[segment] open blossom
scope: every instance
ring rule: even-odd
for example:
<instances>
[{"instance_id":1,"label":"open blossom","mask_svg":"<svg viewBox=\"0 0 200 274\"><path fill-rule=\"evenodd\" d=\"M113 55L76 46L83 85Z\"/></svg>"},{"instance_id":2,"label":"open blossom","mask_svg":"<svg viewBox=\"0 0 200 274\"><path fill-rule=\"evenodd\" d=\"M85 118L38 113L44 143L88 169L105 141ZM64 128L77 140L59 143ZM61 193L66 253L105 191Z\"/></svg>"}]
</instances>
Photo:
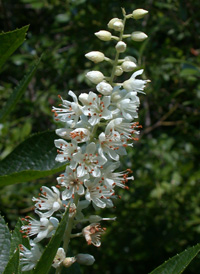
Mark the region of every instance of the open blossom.
<instances>
[{"instance_id":1,"label":"open blossom","mask_svg":"<svg viewBox=\"0 0 200 274\"><path fill-rule=\"evenodd\" d=\"M61 128L56 130L56 134L65 139L70 139L76 141L78 143L80 143L88 141L90 138L90 131L86 128L78 128L74 129L68 128Z\"/></svg>"},{"instance_id":2,"label":"open blossom","mask_svg":"<svg viewBox=\"0 0 200 274\"><path fill-rule=\"evenodd\" d=\"M106 185L102 185L102 180L98 178L97 177L94 181L88 180L84 183L87 189L86 192L85 197L88 201L92 201L93 205L99 208L104 208L108 205L113 205L111 199L110 199L113 194L114 194L114 190L112 188L108 188Z\"/></svg>"},{"instance_id":3,"label":"open blossom","mask_svg":"<svg viewBox=\"0 0 200 274\"><path fill-rule=\"evenodd\" d=\"M102 118L107 120L112 118L112 113L109 109L108 111L108 107L110 104L110 96L104 96L102 99L97 96L98 95L93 92L89 92L89 94L82 94L82 96L79 96L79 99L84 105L82 110L84 114L85 115L90 117L88 121L93 126L99 123Z\"/></svg>"},{"instance_id":4,"label":"open blossom","mask_svg":"<svg viewBox=\"0 0 200 274\"><path fill-rule=\"evenodd\" d=\"M116 186L118 186L122 188L129 188L125 185L128 181L129 180L134 180L134 177L132 176L129 177L129 173L133 172L129 169L125 171L117 172L112 172L116 169L119 168L120 164L120 162L116 162L114 163L107 163L102 173L101 181L102 180L104 184L104 185L108 187L109 188L113 188Z\"/></svg>"},{"instance_id":5,"label":"open blossom","mask_svg":"<svg viewBox=\"0 0 200 274\"><path fill-rule=\"evenodd\" d=\"M85 153L83 155L80 151L74 154L73 158L76 162L78 166L77 169L77 175L78 177L82 177L89 173L94 177L99 177L101 174L101 170L100 170L105 163L106 163L107 159L101 155L100 156L97 152L96 154L96 144L93 142L88 145L87 145ZM75 168L77 166L72 166L72 168Z\"/></svg>"},{"instance_id":6,"label":"open blossom","mask_svg":"<svg viewBox=\"0 0 200 274\"><path fill-rule=\"evenodd\" d=\"M99 150L99 153L104 155L105 152L112 160L118 161L119 159L119 155L125 155L126 153L126 151L124 147L123 147L124 145L121 140L120 134L116 132L116 133L109 132L109 134L105 134L103 131L99 136L99 140L100 146L98 152ZM127 146L126 144L125 146Z\"/></svg>"},{"instance_id":7,"label":"open blossom","mask_svg":"<svg viewBox=\"0 0 200 274\"><path fill-rule=\"evenodd\" d=\"M101 241L100 240L101 236L105 231L106 229L101 227L99 223L94 223L89 225L82 230L82 232L88 244L88 245L92 244L97 247L99 247L101 245Z\"/></svg>"},{"instance_id":8,"label":"open blossom","mask_svg":"<svg viewBox=\"0 0 200 274\"><path fill-rule=\"evenodd\" d=\"M56 229L59 223L58 219L53 217L51 217L48 219L44 217L40 218L40 220L39 221L29 217L29 224L27 225L22 226L22 231L25 231L26 234L31 237L32 236L37 235L35 239L34 237L34 242L36 243L40 241L45 238L51 237L54 232Z\"/></svg>"},{"instance_id":9,"label":"open blossom","mask_svg":"<svg viewBox=\"0 0 200 274\"><path fill-rule=\"evenodd\" d=\"M38 214L42 217L49 217L53 215L53 213L60 209L62 206L62 202L60 199L60 191L55 187L54 186L52 187L53 191L49 188L44 186L41 189L41 194L39 198L37 198L33 197L32 201L36 202L35 205L35 207L39 210L35 210L36 213L40 213ZM47 212L43 213L37 211L40 210L47 210Z\"/></svg>"},{"instance_id":10,"label":"open blossom","mask_svg":"<svg viewBox=\"0 0 200 274\"><path fill-rule=\"evenodd\" d=\"M139 70L133 73L129 80L124 81L123 86L123 88L127 90L128 91L142 92L144 89L147 82L149 82L149 80L134 79L137 77L137 76L142 74L143 73L143 69Z\"/></svg>"},{"instance_id":11,"label":"open blossom","mask_svg":"<svg viewBox=\"0 0 200 274\"><path fill-rule=\"evenodd\" d=\"M39 248L37 244L32 241L30 241L30 243L31 249L26 248L24 245L19 245L20 251L20 264L22 267L22 271L28 271L33 269L36 265L40 258L42 254L40 249Z\"/></svg>"},{"instance_id":12,"label":"open blossom","mask_svg":"<svg viewBox=\"0 0 200 274\"><path fill-rule=\"evenodd\" d=\"M59 162L64 162L72 160L72 158L73 154L77 152L79 148L79 146L78 148L75 142L73 142L69 143L62 139L58 139L54 141L55 145L59 150L57 150L58 154L55 160Z\"/></svg>"},{"instance_id":13,"label":"open blossom","mask_svg":"<svg viewBox=\"0 0 200 274\"><path fill-rule=\"evenodd\" d=\"M119 90L118 97L116 95L115 99L117 101L115 102L117 107L113 113L114 115L120 117L121 115L127 120L133 120L134 118L138 118L138 114L137 112L140 102L138 95L137 97L137 92L128 92L127 94L126 90Z\"/></svg>"},{"instance_id":14,"label":"open blossom","mask_svg":"<svg viewBox=\"0 0 200 274\"><path fill-rule=\"evenodd\" d=\"M70 90L68 94L73 98L74 102L71 102L67 100L63 100L61 96L59 96L62 101L62 102L61 106L64 108L59 108L53 107L52 112L54 112L56 122L57 121L65 122L68 124L73 128L77 123L80 116L82 114L81 107L78 103L78 100L76 95L71 91Z\"/></svg>"},{"instance_id":15,"label":"open blossom","mask_svg":"<svg viewBox=\"0 0 200 274\"><path fill-rule=\"evenodd\" d=\"M77 195L82 195L85 193L84 186L83 187L84 180L89 178L89 175L87 174L82 177L78 177L77 174L76 170L72 170L69 166L67 166L65 172L58 177L57 178L58 183L62 186L66 188L65 189L62 193L62 198L63 200L67 200L71 198L71 197L74 198L74 194L77 193L79 194Z\"/></svg>"},{"instance_id":16,"label":"open blossom","mask_svg":"<svg viewBox=\"0 0 200 274\"><path fill-rule=\"evenodd\" d=\"M111 120L106 127L106 132L111 132L114 134L118 133L120 136L122 142L126 142L129 140L136 140L138 139L134 136L139 134L139 131L135 130L136 128L140 128L141 126L137 125L140 123L136 122L128 122L124 120L126 119L121 118L117 118L112 120Z\"/></svg>"}]
</instances>

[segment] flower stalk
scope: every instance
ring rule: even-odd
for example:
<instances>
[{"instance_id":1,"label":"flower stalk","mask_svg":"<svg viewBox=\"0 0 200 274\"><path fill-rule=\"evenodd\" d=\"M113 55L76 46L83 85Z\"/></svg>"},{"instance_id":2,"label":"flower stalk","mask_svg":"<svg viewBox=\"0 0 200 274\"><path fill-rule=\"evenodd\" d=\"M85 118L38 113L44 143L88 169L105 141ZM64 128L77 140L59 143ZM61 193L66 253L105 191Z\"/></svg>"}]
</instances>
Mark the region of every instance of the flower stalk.
<instances>
[{"instance_id":1,"label":"flower stalk","mask_svg":"<svg viewBox=\"0 0 200 274\"><path fill-rule=\"evenodd\" d=\"M138 140L139 128L141 127L137 121L140 101L138 94L142 93L148 81L135 78L143 73L143 70L137 70L136 59L132 56L127 56L119 59L120 54L125 54L128 45L122 40L129 38L136 42L146 39L147 35L141 32L134 32L130 34L124 34L126 20L142 18L147 12L141 9L137 10L128 16L122 8L123 19L114 18L109 21L108 28L117 33L113 35L110 31L102 30L94 34L102 41L116 40L115 48L116 52L113 59L98 51L93 51L86 54L86 58L95 63L109 62L112 66L110 78L99 71L89 71L86 76L96 88L96 92L81 93L78 98L72 90L68 92L72 100L65 100L59 95L61 102L59 106L52 109L56 120L61 122L65 125L55 131L59 138L54 141L58 152L55 161L66 164L66 170L57 177L58 186L50 188L43 186L38 198L33 198L35 205L35 212L39 217L39 221L29 217L25 218L28 224L22 226L22 231L29 237L35 236L31 250L23 249L21 256L22 271L30 270L34 268L41 254L34 254L39 250L37 243L53 235L65 210L69 207L69 217L63 237L63 246L58 249L52 265L56 270L56 274L60 274L63 267L69 267L75 262L87 265L93 264L95 260L92 255L79 253L73 257L66 257L71 239L81 236L85 238L88 245L92 244L98 248L101 244L101 237L107 229L101 226L101 221L115 221L116 217L106 218L96 215L85 216L83 212L90 204L96 209L100 209L114 207L113 200L120 198L115 192L117 187L128 190L127 182L135 178L130 176L131 170L117 171L120 167L120 158L127 153L127 147L132 147L134 142ZM119 77L124 73L128 73L134 71L132 75L122 83L114 82L115 77ZM75 223L81 226L89 222L80 232L73 234L72 231ZM26 257L30 255L30 262Z\"/></svg>"}]
</instances>

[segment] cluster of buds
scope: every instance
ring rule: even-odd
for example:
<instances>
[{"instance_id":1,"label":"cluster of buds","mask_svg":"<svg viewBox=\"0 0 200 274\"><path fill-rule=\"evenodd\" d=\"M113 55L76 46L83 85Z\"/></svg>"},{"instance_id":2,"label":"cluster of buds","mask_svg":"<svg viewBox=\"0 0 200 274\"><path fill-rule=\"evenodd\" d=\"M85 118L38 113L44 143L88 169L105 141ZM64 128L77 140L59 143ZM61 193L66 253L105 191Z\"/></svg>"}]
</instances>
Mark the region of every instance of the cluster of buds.
<instances>
[{"instance_id":1,"label":"cluster of buds","mask_svg":"<svg viewBox=\"0 0 200 274\"><path fill-rule=\"evenodd\" d=\"M96 93L92 91L80 94L78 98L74 92L69 91L68 95L72 97L71 101L65 100L60 95L61 105L52 109L56 121L63 122L64 126L56 130L56 134L61 138L55 140L55 145L58 153L56 157L57 162L66 163L66 171L58 176L56 187L49 188L44 185L41 189L41 193L38 198L33 198L35 205L35 212L39 217L39 221L29 217L25 219L28 223L21 227L26 236L34 237L31 250L21 247L21 256L22 270L27 271L34 267L41 253L38 248L37 243L45 238L51 237L59 223L60 216L69 208L69 217L65 235L63 248L59 248L53 262L52 266L59 269L61 266L70 267L75 261L81 264L90 265L94 263L94 256L87 254L78 254L74 257L66 257L67 248L71 238L83 236L88 244L92 244L98 248L101 244L101 235L107 230L101 227L100 222L104 220L115 220L115 218L103 218L93 214L86 219L82 211L91 204L96 209L114 206L113 199L120 198L114 193L117 186L128 190L127 181L135 179L129 174L133 172L129 169L123 171L116 171L120 166L120 157L127 154L127 147L133 146L133 142L138 140L137 136L141 127L135 119L138 118L138 108L140 104L138 94L142 93L148 80L137 79L135 78L143 73L142 69L137 69L136 59L132 56L125 56L120 60L119 55L126 52L127 45L123 40L130 37L133 41L142 41L148 37L142 32L134 32L130 34L124 34L126 19L140 19L148 12L144 10L138 9L127 15L123 9L123 19L115 18L109 21L108 28L118 34L114 36L110 31L102 30L94 34L102 41L108 41L112 39L116 41L115 50L115 59L108 58L102 52L96 51L89 52L84 56L96 64L105 61L112 64L111 76L105 76L101 71L89 71L86 76L96 87ZM71 234L74 225L78 223L82 224L86 222L91 223L83 228L80 233ZM133 72L132 76L122 83L114 82L117 77L121 76L125 72Z\"/></svg>"}]
</instances>

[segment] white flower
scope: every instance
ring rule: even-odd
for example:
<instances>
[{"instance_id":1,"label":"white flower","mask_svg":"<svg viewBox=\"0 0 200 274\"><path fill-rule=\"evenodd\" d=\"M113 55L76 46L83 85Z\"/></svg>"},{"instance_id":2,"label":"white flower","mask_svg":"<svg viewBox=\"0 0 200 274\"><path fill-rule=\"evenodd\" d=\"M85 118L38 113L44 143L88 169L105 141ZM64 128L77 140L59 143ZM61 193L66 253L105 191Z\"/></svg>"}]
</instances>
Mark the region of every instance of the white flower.
<instances>
[{"instance_id":1,"label":"white flower","mask_svg":"<svg viewBox=\"0 0 200 274\"><path fill-rule=\"evenodd\" d=\"M113 87L109 84L106 82L103 81L99 83L96 87L97 91L104 95L110 95L112 93Z\"/></svg>"},{"instance_id":2,"label":"white flower","mask_svg":"<svg viewBox=\"0 0 200 274\"><path fill-rule=\"evenodd\" d=\"M34 240L35 244L45 238L51 237L54 232L56 229L59 223L60 222L56 219L58 218L51 217L48 219L44 217L40 218L40 220L39 221L29 217L29 224L27 225L22 226L22 230L24 230L27 235L30 236L37 235L37 236Z\"/></svg>"},{"instance_id":3,"label":"white flower","mask_svg":"<svg viewBox=\"0 0 200 274\"><path fill-rule=\"evenodd\" d=\"M88 121L92 126L93 126L99 123L102 118L107 120L112 118L112 112L106 108L110 105L110 96L104 96L102 100L93 92L89 92L87 99L87 103L83 108L83 112L85 115L90 117ZM81 97L80 101L82 99Z\"/></svg>"},{"instance_id":4,"label":"white flower","mask_svg":"<svg viewBox=\"0 0 200 274\"><path fill-rule=\"evenodd\" d=\"M85 53L85 57L94 62L94 63L98 63L104 61L105 55L101 52L97 51L94 51L90 52L86 54Z\"/></svg>"},{"instance_id":5,"label":"white flower","mask_svg":"<svg viewBox=\"0 0 200 274\"><path fill-rule=\"evenodd\" d=\"M38 212L39 211L35 210L36 213L39 213L40 217L48 217L52 216L54 212L58 210L62 207L62 203L60 199L60 191L55 187L54 186L52 187L53 191L49 188L45 186L44 185L41 189L42 195L38 198L33 197L32 201L36 202L35 207L40 210L46 210L48 211L44 213Z\"/></svg>"},{"instance_id":6,"label":"white flower","mask_svg":"<svg viewBox=\"0 0 200 274\"><path fill-rule=\"evenodd\" d=\"M76 262L76 258L74 257L66 257L63 261L62 263L64 267L68 268L69 267L75 262Z\"/></svg>"},{"instance_id":7,"label":"white flower","mask_svg":"<svg viewBox=\"0 0 200 274\"><path fill-rule=\"evenodd\" d=\"M117 108L114 110L112 112L115 117L117 116L121 116L121 115L127 120L131 120L138 117L138 112L137 114L138 107L140 103L139 99L137 95L137 92L129 92L128 94L126 90L120 90L113 93L112 101L115 102Z\"/></svg>"},{"instance_id":8,"label":"white flower","mask_svg":"<svg viewBox=\"0 0 200 274\"><path fill-rule=\"evenodd\" d=\"M31 250L30 248L30 250L23 245L20 245L20 264L22 267L22 271L28 271L33 269L36 265L40 258L42 254L37 244L36 244L32 241L30 241Z\"/></svg>"},{"instance_id":9,"label":"white flower","mask_svg":"<svg viewBox=\"0 0 200 274\"><path fill-rule=\"evenodd\" d=\"M147 10L141 9L137 9L133 11L132 16L134 19L140 19L144 17L148 12Z\"/></svg>"},{"instance_id":10,"label":"white flower","mask_svg":"<svg viewBox=\"0 0 200 274\"><path fill-rule=\"evenodd\" d=\"M78 128L74 129L68 128L61 128L56 130L56 134L63 138L68 139L74 140L78 143L80 143L88 141L90 138L90 131L86 128Z\"/></svg>"},{"instance_id":11,"label":"white flower","mask_svg":"<svg viewBox=\"0 0 200 274\"><path fill-rule=\"evenodd\" d=\"M59 162L62 162L71 161L74 153L76 153L79 149L79 148L74 142L70 143L69 143L62 139L58 139L54 141L56 147L60 149L56 151L58 152L58 154L55 160Z\"/></svg>"},{"instance_id":12,"label":"white flower","mask_svg":"<svg viewBox=\"0 0 200 274\"><path fill-rule=\"evenodd\" d=\"M101 175L101 171L100 170L107 160L106 158L96 153L96 144L93 142L88 145L87 145L85 153L83 155L80 151L74 154L74 159L78 165L77 171L77 175L78 177L82 177L89 173L94 177L98 177ZM74 167L72 166L72 168L76 168Z\"/></svg>"},{"instance_id":13,"label":"white flower","mask_svg":"<svg viewBox=\"0 0 200 274\"><path fill-rule=\"evenodd\" d=\"M101 227L99 223L93 223L83 229L82 232L88 244L88 245L92 244L97 247L99 247L101 244L100 238L103 233L104 233L106 229Z\"/></svg>"},{"instance_id":14,"label":"white flower","mask_svg":"<svg viewBox=\"0 0 200 274\"><path fill-rule=\"evenodd\" d=\"M114 188L116 185L122 188L124 188L128 189L129 188L125 185L128 181L129 180L134 180L134 177L132 176L128 177L128 174L132 172L130 169L125 170L127 171L115 172L116 173L112 172L120 166L120 162L115 162L117 163L108 163L104 170L103 170L101 179L104 184L109 188Z\"/></svg>"},{"instance_id":15,"label":"white flower","mask_svg":"<svg viewBox=\"0 0 200 274\"><path fill-rule=\"evenodd\" d=\"M104 75L99 71L91 71L87 73L86 76L92 83L97 84L104 80Z\"/></svg>"},{"instance_id":16,"label":"white flower","mask_svg":"<svg viewBox=\"0 0 200 274\"><path fill-rule=\"evenodd\" d=\"M100 31L95 33L95 34L100 40L105 41L110 41L112 36L110 32L103 30Z\"/></svg>"},{"instance_id":17,"label":"white flower","mask_svg":"<svg viewBox=\"0 0 200 274\"><path fill-rule=\"evenodd\" d=\"M92 255L88 254L80 254L82 253L78 254L75 256L76 260L76 262L83 265L88 265L86 266L92 265L95 261L95 259Z\"/></svg>"},{"instance_id":18,"label":"white flower","mask_svg":"<svg viewBox=\"0 0 200 274\"><path fill-rule=\"evenodd\" d=\"M148 37L144 32L136 31L137 32L133 32L131 35L131 39L134 41L139 42L144 40L148 38Z\"/></svg>"},{"instance_id":19,"label":"white flower","mask_svg":"<svg viewBox=\"0 0 200 274\"><path fill-rule=\"evenodd\" d=\"M111 132L114 134L116 132L120 134L121 141L124 143L128 141L129 140L138 140L138 138L134 137L132 136L140 133L134 129L141 127L141 126L137 125L140 123L136 122L132 122L132 123L124 121L124 119L122 118L117 118L112 120L107 124L106 131Z\"/></svg>"},{"instance_id":20,"label":"white flower","mask_svg":"<svg viewBox=\"0 0 200 274\"><path fill-rule=\"evenodd\" d=\"M137 76L142 74L143 73L143 69L139 70L133 73L130 79L126 80L123 84L123 88L127 90L128 91L142 92L144 89L147 82L149 82L149 80L145 80L135 79Z\"/></svg>"},{"instance_id":21,"label":"white flower","mask_svg":"<svg viewBox=\"0 0 200 274\"><path fill-rule=\"evenodd\" d=\"M65 252L63 248L58 248L56 255L54 258L52 266L55 268L58 268L62 263L66 257L66 256Z\"/></svg>"},{"instance_id":22,"label":"white flower","mask_svg":"<svg viewBox=\"0 0 200 274\"><path fill-rule=\"evenodd\" d=\"M57 121L65 122L72 127L74 127L78 121L79 118L82 113L81 108L81 107L78 103L77 96L71 91L70 90L68 94L73 98L74 102L66 101L68 100L63 100L61 96L58 97L62 100L62 104L60 105L64 108L59 108L53 107L52 112L54 112L56 122Z\"/></svg>"},{"instance_id":23,"label":"white flower","mask_svg":"<svg viewBox=\"0 0 200 274\"><path fill-rule=\"evenodd\" d=\"M93 205L99 208L105 208L110 202L112 205L112 201L110 199L111 196L115 194L114 193L113 189L109 188L106 186L101 184L102 182L103 181L98 178L97 177L94 181L94 182L90 180L89 182L89 180L84 183L87 188L86 192L85 197L88 201L92 201Z\"/></svg>"},{"instance_id":24,"label":"white flower","mask_svg":"<svg viewBox=\"0 0 200 274\"><path fill-rule=\"evenodd\" d=\"M85 176L81 177L77 177L77 173L76 170L72 170L69 166L67 166L65 172L66 173L61 174L60 177L57 177L57 180L60 185L66 188L62 193L62 198L63 200L67 200L71 198L71 197L74 198L74 194L77 193L79 194L77 195L83 195L85 191L84 188L83 183L85 179L89 178L89 176L87 173Z\"/></svg>"},{"instance_id":25,"label":"white flower","mask_svg":"<svg viewBox=\"0 0 200 274\"><path fill-rule=\"evenodd\" d=\"M125 155L126 153L125 149L123 147L124 144L122 143L121 138L119 133L106 132L106 135L103 131L99 136L99 140L100 146L98 150L101 155L105 153L112 159L116 161L120 160L119 159L119 154L121 155Z\"/></svg>"},{"instance_id":26,"label":"white flower","mask_svg":"<svg viewBox=\"0 0 200 274\"><path fill-rule=\"evenodd\" d=\"M115 47L117 52L121 53L125 51L127 46L125 45L127 44L122 41L119 41L116 45Z\"/></svg>"}]
</instances>

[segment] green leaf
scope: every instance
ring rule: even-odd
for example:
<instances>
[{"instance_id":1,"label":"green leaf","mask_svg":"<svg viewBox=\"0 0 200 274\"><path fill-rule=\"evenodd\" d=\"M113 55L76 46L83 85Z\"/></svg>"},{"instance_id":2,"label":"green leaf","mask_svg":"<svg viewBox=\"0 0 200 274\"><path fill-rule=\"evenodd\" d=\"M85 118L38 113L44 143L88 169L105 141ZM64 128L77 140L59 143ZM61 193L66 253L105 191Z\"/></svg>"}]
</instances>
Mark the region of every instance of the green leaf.
<instances>
[{"instance_id":1,"label":"green leaf","mask_svg":"<svg viewBox=\"0 0 200 274\"><path fill-rule=\"evenodd\" d=\"M48 273L48 272L50 269L54 258L56 254L57 250L60 246L65 230L68 217L68 211L67 209L55 233L49 242L44 251L38 263L37 264L35 269L33 273L36 274L41 274Z\"/></svg>"},{"instance_id":2,"label":"green leaf","mask_svg":"<svg viewBox=\"0 0 200 274\"><path fill-rule=\"evenodd\" d=\"M10 259L3 273L4 274L14 273L15 274L21 274L21 272L19 262L19 249L17 249L17 250Z\"/></svg>"},{"instance_id":3,"label":"green leaf","mask_svg":"<svg viewBox=\"0 0 200 274\"><path fill-rule=\"evenodd\" d=\"M29 181L50 175L61 171L65 169L66 164L60 163L56 163L55 158L57 153L54 144L54 140L59 137L53 132L51 131L46 131L41 133L35 134L30 137L23 142L12 152L5 158L0 162L0 186L10 185L12 184Z\"/></svg>"},{"instance_id":4,"label":"green leaf","mask_svg":"<svg viewBox=\"0 0 200 274\"><path fill-rule=\"evenodd\" d=\"M189 264L199 252L200 250L200 244L195 245L197 246L192 247L173 257L157 268L150 273L151 274L178 274L182 273Z\"/></svg>"},{"instance_id":5,"label":"green leaf","mask_svg":"<svg viewBox=\"0 0 200 274\"><path fill-rule=\"evenodd\" d=\"M20 99L24 92L25 92L28 85L37 69L40 62L41 58L39 58L29 71L27 75L26 74L22 80L21 80L19 84L14 90L8 101L4 107L0 112L0 122L3 122L7 116L17 103Z\"/></svg>"},{"instance_id":6,"label":"green leaf","mask_svg":"<svg viewBox=\"0 0 200 274\"><path fill-rule=\"evenodd\" d=\"M28 238L24 238L21 232L20 231L23 224L21 220L22 219L19 219L12 234L11 241L10 252L10 256L12 256L12 255L19 246L19 244L23 244L25 247L30 248L30 246Z\"/></svg>"},{"instance_id":7,"label":"green leaf","mask_svg":"<svg viewBox=\"0 0 200 274\"><path fill-rule=\"evenodd\" d=\"M6 266L9 259L10 243L10 233L8 228L2 216L0 216L0 273L3 273L5 266Z\"/></svg>"},{"instance_id":8,"label":"green leaf","mask_svg":"<svg viewBox=\"0 0 200 274\"><path fill-rule=\"evenodd\" d=\"M29 27L29 25L28 25L18 29L16 29L16 30L0 34L0 67L4 64L9 57L24 41L25 39L26 33Z\"/></svg>"}]
</instances>

